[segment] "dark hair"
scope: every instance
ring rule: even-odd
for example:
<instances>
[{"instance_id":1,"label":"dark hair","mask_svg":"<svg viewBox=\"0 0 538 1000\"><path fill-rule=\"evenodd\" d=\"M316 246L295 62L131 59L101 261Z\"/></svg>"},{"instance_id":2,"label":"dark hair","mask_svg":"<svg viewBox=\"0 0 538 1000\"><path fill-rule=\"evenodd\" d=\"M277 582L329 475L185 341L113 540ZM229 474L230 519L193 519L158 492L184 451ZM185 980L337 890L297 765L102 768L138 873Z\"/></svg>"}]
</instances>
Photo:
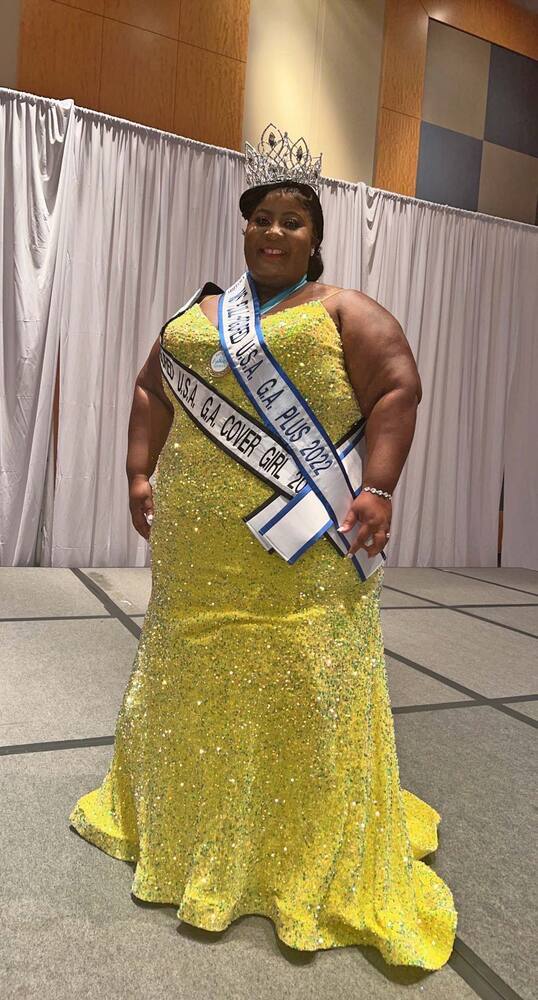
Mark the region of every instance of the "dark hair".
<instances>
[{"instance_id":1,"label":"dark hair","mask_svg":"<svg viewBox=\"0 0 538 1000\"><path fill-rule=\"evenodd\" d=\"M302 187L294 185L292 181L290 184L277 183L273 186L266 185L262 188L255 188L243 194L241 207L244 217L249 219L260 203L270 190L278 189L285 193L294 195L306 208L311 218L314 234L318 242L313 255L309 260L307 275L308 281L317 281L323 272L324 266L320 250L320 246L323 235L323 216L320 203L313 190L306 186Z\"/></svg>"}]
</instances>

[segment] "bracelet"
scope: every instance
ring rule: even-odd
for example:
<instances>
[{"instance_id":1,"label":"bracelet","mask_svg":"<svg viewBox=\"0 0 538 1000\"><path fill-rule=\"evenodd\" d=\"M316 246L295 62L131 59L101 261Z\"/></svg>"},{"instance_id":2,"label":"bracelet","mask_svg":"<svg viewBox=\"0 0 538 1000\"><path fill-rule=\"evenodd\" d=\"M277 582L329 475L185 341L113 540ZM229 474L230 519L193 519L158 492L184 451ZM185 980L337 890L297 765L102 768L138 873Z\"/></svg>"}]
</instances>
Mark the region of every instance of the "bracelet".
<instances>
[{"instance_id":1,"label":"bracelet","mask_svg":"<svg viewBox=\"0 0 538 1000\"><path fill-rule=\"evenodd\" d=\"M375 494L381 495L388 499L392 500L392 494L370 486L365 486L361 488L364 491L369 491Z\"/></svg>"}]
</instances>

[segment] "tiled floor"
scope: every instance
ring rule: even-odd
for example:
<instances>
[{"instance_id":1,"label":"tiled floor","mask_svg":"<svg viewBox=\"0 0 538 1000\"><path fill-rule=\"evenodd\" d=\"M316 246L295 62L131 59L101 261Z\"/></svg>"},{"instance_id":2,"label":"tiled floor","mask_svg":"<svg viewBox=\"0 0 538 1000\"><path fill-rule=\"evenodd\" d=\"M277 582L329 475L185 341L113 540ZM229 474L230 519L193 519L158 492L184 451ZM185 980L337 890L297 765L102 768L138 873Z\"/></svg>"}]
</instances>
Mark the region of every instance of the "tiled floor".
<instances>
[{"instance_id":1,"label":"tiled floor","mask_svg":"<svg viewBox=\"0 0 538 1000\"><path fill-rule=\"evenodd\" d=\"M149 569L0 569L1 692L0 710L1 874L0 996L8 998L131 1000L176 997L182 1000L333 1000L421 997L442 1000L535 998L536 853L532 811L533 755L538 715L538 572L513 569L386 569L382 600L387 672L395 722L402 785L434 805L442 815L439 849L429 861L453 889L459 916L458 935L451 961L435 974L387 967L374 949L356 947L302 954L279 943L270 921L258 916L240 918L221 934L201 931L177 920L174 908L136 904L130 894L133 868L89 846L68 827L67 817L78 796L100 784L111 755L115 721L132 664L152 584Z\"/></svg>"}]
</instances>

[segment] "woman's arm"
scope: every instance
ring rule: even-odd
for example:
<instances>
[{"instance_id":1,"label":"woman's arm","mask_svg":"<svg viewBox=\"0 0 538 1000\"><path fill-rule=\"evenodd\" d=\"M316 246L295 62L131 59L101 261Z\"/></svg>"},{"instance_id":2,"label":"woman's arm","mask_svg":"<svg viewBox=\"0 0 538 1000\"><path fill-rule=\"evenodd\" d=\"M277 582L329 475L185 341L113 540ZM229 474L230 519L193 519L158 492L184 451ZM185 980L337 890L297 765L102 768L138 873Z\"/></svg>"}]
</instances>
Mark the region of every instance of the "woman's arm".
<instances>
[{"instance_id":1,"label":"woman's arm","mask_svg":"<svg viewBox=\"0 0 538 1000\"><path fill-rule=\"evenodd\" d=\"M144 538L149 539L150 528L144 515L153 513L153 499L149 478L155 469L159 455L167 438L173 418L174 408L165 393L162 382L159 358L160 338L157 338L144 365L136 379L132 406L129 420L126 470L129 484L129 494L131 514L134 527Z\"/></svg>"},{"instance_id":2,"label":"woman's arm","mask_svg":"<svg viewBox=\"0 0 538 1000\"><path fill-rule=\"evenodd\" d=\"M393 493L409 453L414 434L417 408L422 396L422 386L413 355L400 325L394 316L373 300L359 292L345 291L338 304L342 341L347 371L362 413L366 420L366 460L363 470L363 483ZM352 505L342 527L348 531L358 519L364 524L352 548L353 553L362 546L371 557L384 547L392 513L392 501L374 494L361 492ZM363 543L370 534L374 542L368 546Z\"/></svg>"}]
</instances>

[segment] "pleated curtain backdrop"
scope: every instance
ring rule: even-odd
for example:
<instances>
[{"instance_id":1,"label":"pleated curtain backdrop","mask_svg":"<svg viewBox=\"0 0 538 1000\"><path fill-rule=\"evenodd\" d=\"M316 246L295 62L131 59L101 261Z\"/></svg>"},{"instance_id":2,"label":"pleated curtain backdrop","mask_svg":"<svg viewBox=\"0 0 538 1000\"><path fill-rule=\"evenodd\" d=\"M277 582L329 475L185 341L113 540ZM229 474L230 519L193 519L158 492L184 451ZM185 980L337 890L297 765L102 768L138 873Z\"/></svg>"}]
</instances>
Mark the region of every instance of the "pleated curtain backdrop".
<instances>
[{"instance_id":1,"label":"pleated curtain backdrop","mask_svg":"<svg viewBox=\"0 0 538 1000\"><path fill-rule=\"evenodd\" d=\"M128 422L136 377L163 323L207 276L228 284L241 267L241 242L236 207L242 187L241 157L179 141L163 134L117 126L97 116L76 117L71 214L73 229L68 327L60 342L60 396L58 453L53 516L50 533L50 564L61 566L104 566L143 565L149 561L148 545L131 526L125 466Z\"/></svg>"},{"instance_id":2,"label":"pleated curtain backdrop","mask_svg":"<svg viewBox=\"0 0 538 1000\"><path fill-rule=\"evenodd\" d=\"M226 286L245 269L238 198L245 185L243 156L60 102L0 89L2 234L1 317L0 559L2 564L96 567L149 565L149 547L131 526L125 470L128 420L136 376L165 320L207 279ZM390 310L400 320L417 361L424 390L412 449L395 493L387 566L496 566L498 511L503 469L505 473L503 565L538 569L538 409L535 387L538 383L537 313L538 233L535 227L470 213L340 181L323 180L321 195L326 220L324 281L362 290ZM53 468L52 414L57 355L61 366L57 469Z\"/></svg>"},{"instance_id":3,"label":"pleated curtain backdrop","mask_svg":"<svg viewBox=\"0 0 538 1000\"><path fill-rule=\"evenodd\" d=\"M406 332L423 382L424 396L419 407L415 437L410 455L399 482L393 518L399 566L497 566L499 505L505 459L508 390L513 381L514 348L520 344L521 300L514 292L519 279L536 287L537 233L532 230L416 200L406 200L364 188L362 222L363 268L361 288L395 314ZM511 551L503 545L505 566ZM505 503L505 519L514 516ZM534 534L538 536L538 520L534 521ZM538 546L534 564L538 569ZM531 263L535 259L533 283Z\"/></svg>"}]
</instances>

